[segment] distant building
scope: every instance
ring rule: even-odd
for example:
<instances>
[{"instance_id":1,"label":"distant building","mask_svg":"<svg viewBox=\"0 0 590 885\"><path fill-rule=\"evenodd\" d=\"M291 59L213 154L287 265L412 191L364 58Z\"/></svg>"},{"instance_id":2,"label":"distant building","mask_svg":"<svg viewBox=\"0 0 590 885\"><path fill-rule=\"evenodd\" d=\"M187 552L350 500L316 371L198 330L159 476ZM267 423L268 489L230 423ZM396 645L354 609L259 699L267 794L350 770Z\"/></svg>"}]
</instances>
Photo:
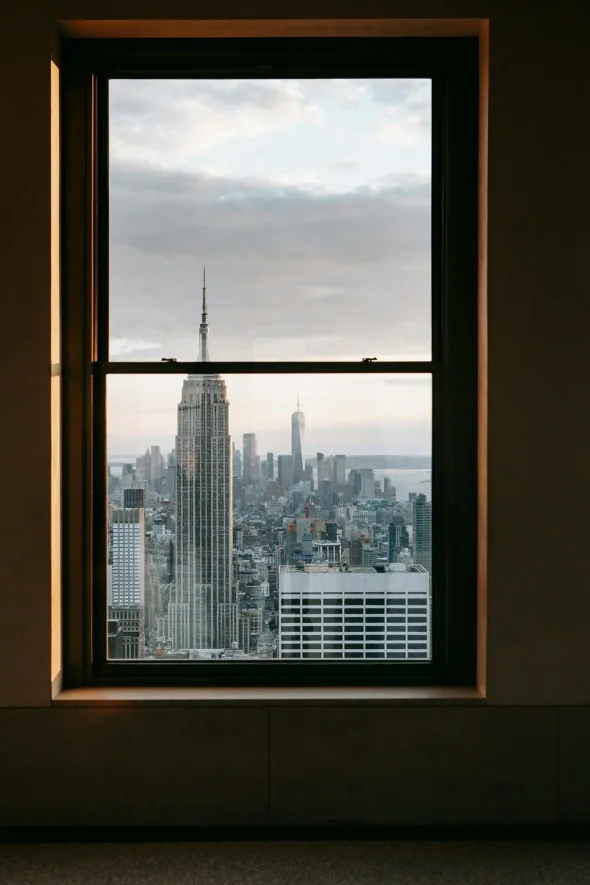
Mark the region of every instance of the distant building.
<instances>
[{"instance_id":1,"label":"distant building","mask_svg":"<svg viewBox=\"0 0 590 885\"><path fill-rule=\"evenodd\" d=\"M334 463L335 483L338 485L343 485L346 481L346 455L335 455L334 459Z\"/></svg>"},{"instance_id":2,"label":"distant building","mask_svg":"<svg viewBox=\"0 0 590 885\"><path fill-rule=\"evenodd\" d=\"M108 618L109 628L109 645L113 645L113 653L124 659L140 659L144 657L144 607L139 605L119 606L109 606ZM114 623L118 623L118 629L110 628ZM111 629L113 629L113 633L111 637Z\"/></svg>"},{"instance_id":3,"label":"distant building","mask_svg":"<svg viewBox=\"0 0 590 885\"><path fill-rule=\"evenodd\" d=\"M424 567L430 574L432 571L432 529L431 502L429 502L424 494L417 494L413 501L413 555L414 563Z\"/></svg>"},{"instance_id":4,"label":"distant building","mask_svg":"<svg viewBox=\"0 0 590 885\"><path fill-rule=\"evenodd\" d=\"M318 487L319 489L319 484L325 480L323 463L324 459L324 453L318 451L316 457L317 465L317 469Z\"/></svg>"},{"instance_id":5,"label":"distant building","mask_svg":"<svg viewBox=\"0 0 590 885\"><path fill-rule=\"evenodd\" d=\"M360 482L359 495L360 497L369 499L375 497L374 476L374 471L370 468L364 468L358 471Z\"/></svg>"},{"instance_id":6,"label":"distant building","mask_svg":"<svg viewBox=\"0 0 590 885\"><path fill-rule=\"evenodd\" d=\"M127 509L145 509L146 503L146 493L144 488L130 488L124 490L124 497L123 506Z\"/></svg>"},{"instance_id":7,"label":"distant building","mask_svg":"<svg viewBox=\"0 0 590 885\"><path fill-rule=\"evenodd\" d=\"M235 449L235 445L233 444L233 479L242 479L242 457L240 449Z\"/></svg>"},{"instance_id":8,"label":"distant building","mask_svg":"<svg viewBox=\"0 0 590 885\"><path fill-rule=\"evenodd\" d=\"M388 553L388 559L390 563L394 563L398 561L398 556L401 550L409 548L410 544L409 534L403 516L397 515L393 517L388 529L388 542L389 546Z\"/></svg>"},{"instance_id":9,"label":"distant building","mask_svg":"<svg viewBox=\"0 0 590 885\"><path fill-rule=\"evenodd\" d=\"M272 452L268 452L266 458L266 466L267 464L266 472L268 480L270 481L274 480L274 456Z\"/></svg>"},{"instance_id":10,"label":"distant building","mask_svg":"<svg viewBox=\"0 0 590 885\"><path fill-rule=\"evenodd\" d=\"M117 608L121 606L143 606L145 599L145 512L143 508L126 508L113 511L112 538L112 562L110 596L109 604ZM139 490L125 490L125 494L132 491L144 492Z\"/></svg>"},{"instance_id":11,"label":"distant building","mask_svg":"<svg viewBox=\"0 0 590 885\"><path fill-rule=\"evenodd\" d=\"M361 565L364 567L375 567L377 560L377 552L376 548L372 545L364 544L361 551Z\"/></svg>"},{"instance_id":12,"label":"distant building","mask_svg":"<svg viewBox=\"0 0 590 885\"><path fill-rule=\"evenodd\" d=\"M263 631L263 609L252 608L254 609L245 609L240 612L238 625L238 643L240 648L248 655L255 653L257 649L257 643L259 638Z\"/></svg>"},{"instance_id":13,"label":"distant building","mask_svg":"<svg viewBox=\"0 0 590 885\"><path fill-rule=\"evenodd\" d=\"M286 563L292 565L299 561L307 562L311 562L313 558L313 544L312 523L309 518L300 518L287 520L285 531L285 559Z\"/></svg>"},{"instance_id":14,"label":"distant building","mask_svg":"<svg viewBox=\"0 0 590 885\"><path fill-rule=\"evenodd\" d=\"M429 575L420 567L407 569L403 565L391 566L390 570L378 572L368 568L344 570L327 566L311 566L302 568L283 566L279 574L279 656L283 659L373 659L428 660L431 655L431 608Z\"/></svg>"},{"instance_id":15,"label":"distant building","mask_svg":"<svg viewBox=\"0 0 590 885\"><path fill-rule=\"evenodd\" d=\"M293 483L301 482L304 477L305 458L304 454L305 438L305 417L299 408L299 397L297 403L297 410L291 415L291 435L293 466Z\"/></svg>"},{"instance_id":16,"label":"distant building","mask_svg":"<svg viewBox=\"0 0 590 885\"><path fill-rule=\"evenodd\" d=\"M292 455L279 455L277 460L278 464L278 482L287 492L293 485L293 459Z\"/></svg>"},{"instance_id":17,"label":"distant building","mask_svg":"<svg viewBox=\"0 0 590 885\"><path fill-rule=\"evenodd\" d=\"M242 475L245 485L250 485L255 482L257 465L256 466L257 450L257 442L255 433L245 433L243 436L243 452Z\"/></svg>"},{"instance_id":18,"label":"distant building","mask_svg":"<svg viewBox=\"0 0 590 885\"><path fill-rule=\"evenodd\" d=\"M331 565L339 565L341 562L341 544L339 541L327 540L313 540L312 545L312 551L314 558L319 558Z\"/></svg>"}]
</instances>

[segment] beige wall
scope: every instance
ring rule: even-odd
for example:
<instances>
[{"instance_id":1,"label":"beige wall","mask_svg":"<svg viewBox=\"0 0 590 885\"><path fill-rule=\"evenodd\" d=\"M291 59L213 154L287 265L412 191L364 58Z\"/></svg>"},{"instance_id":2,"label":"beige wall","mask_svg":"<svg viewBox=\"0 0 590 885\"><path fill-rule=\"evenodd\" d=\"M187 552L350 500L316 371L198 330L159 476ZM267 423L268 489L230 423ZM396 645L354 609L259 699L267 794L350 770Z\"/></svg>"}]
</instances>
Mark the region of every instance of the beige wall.
<instances>
[{"instance_id":1,"label":"beige wall","mask_svg":"<svg viewBox=\"0 0 590 885\"><path fill-rule=\"evenodd\" d=\"M243 16L242 4L167 0L28 0L7 14L0 60L2 107L0 233L3 346L0 356L2 507L0 511L1 590L0 709L0 825L80 823L325 823L336 820L382 823L542 823L590 821L590 762L586 759L590 730L590 658L586 650L590 628L590 550L587 509L589 499L588 332L590 313L587 279L589 130L586 110L590 103L586 40L590 20L581 3L531 4L535 15L515 15L510 1L483 2L364 2L363 18L490 17L489 238L489 349L487 706L299 708L254 706L246 708L52 709L51 592L51 381L51 264L50 62L54 24L61 19L124 17L227 18ZM281 5L283 17L355 18L357 5L325 2ZM260 1L249 6L251 17L275 16L277 5ZM115 780L124 782L115 793L110 776L121 747L125 748ZM320 802L314 799L312 784L320 787Z\"/></svg>"}]
</instances>

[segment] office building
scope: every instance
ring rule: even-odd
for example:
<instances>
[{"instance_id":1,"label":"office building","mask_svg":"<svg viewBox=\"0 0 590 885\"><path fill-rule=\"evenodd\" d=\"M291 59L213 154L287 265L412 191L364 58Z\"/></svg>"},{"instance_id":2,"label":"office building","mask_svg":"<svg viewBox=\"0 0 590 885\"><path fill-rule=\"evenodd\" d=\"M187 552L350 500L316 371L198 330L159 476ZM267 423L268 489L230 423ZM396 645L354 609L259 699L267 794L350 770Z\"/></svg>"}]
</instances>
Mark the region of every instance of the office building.
<instances>
[{"instance_id":1,"label":"office building","mask_svg":"<svg viewBox=\"0 0 590 885\"><path fill-rule=\"evenodd\" d=\"M428 573L421 567L407 568L399 563L379 572L372 568L341 569L323 565L311 565L303 567L282 566L279 575L279 656L283 659L373 659L428 660L431 655L431 605Z\"/></svg>"},{"instance_id":2,"label":"office building","mask_svg":"<svg viewBox=\"0 0 590 885\"><path fill-rule=\"evenodd\" d=\"M268 452L266 458L266 473L268 481L274 481L274 456L272 452Z\"/></svg>"}]
</instances>

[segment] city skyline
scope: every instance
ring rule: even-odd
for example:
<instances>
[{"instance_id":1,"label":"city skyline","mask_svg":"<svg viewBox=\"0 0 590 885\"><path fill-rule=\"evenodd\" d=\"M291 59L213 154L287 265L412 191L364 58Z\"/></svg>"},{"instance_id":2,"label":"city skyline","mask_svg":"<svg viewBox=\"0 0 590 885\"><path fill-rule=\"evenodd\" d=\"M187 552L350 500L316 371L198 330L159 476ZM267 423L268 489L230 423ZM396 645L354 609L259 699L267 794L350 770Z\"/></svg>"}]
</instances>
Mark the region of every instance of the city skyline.
<instances>
[{"instance_id":1,"label":"city skyline","mask_svg":"<svg viewBox=\"0 0 590 885\"><path fill-rule=\"evenodd\" d=\"M298 394L306 423L306 449L310 452L322 451L352 455L392 455L429 457L431 453L431 376L361 375L318 375L246 376L224 375L230 404L230 435L237 448L241 448L244 433L255 433L261 451L272 451L278 454L291 454L292 438L291 416ZM176 375L144 376L110 376L107 382L107 448L109 456L143 453L147 447L155 444L168 451L173 450L176 420L175 401L176 391L182 376ZM364 415L362 422L350 407L351 402L363 399ZM199 343L195 334L195 353Z\"/></svg>"}]
</instances>

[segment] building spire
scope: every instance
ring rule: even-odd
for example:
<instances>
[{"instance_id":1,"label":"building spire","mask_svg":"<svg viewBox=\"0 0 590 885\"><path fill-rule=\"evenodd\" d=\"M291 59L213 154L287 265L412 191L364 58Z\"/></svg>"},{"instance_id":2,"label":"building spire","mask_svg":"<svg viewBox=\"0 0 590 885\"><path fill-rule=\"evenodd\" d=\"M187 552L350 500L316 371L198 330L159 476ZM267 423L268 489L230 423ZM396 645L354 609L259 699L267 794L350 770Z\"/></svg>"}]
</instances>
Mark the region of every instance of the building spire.
<instances>
[{"instance_id":1,"label":"building spire","mask_svg":"<svg viewBox=\"0 0 590 885\"><path fill-rule=\"evenodd\" d=\"M198 362L209 362L209 356L208 333L206 292L206 270L204 265L203 270L202 303L202 309L201 322L199 330L199 343Z\"/></svg>"}]
</instances>

